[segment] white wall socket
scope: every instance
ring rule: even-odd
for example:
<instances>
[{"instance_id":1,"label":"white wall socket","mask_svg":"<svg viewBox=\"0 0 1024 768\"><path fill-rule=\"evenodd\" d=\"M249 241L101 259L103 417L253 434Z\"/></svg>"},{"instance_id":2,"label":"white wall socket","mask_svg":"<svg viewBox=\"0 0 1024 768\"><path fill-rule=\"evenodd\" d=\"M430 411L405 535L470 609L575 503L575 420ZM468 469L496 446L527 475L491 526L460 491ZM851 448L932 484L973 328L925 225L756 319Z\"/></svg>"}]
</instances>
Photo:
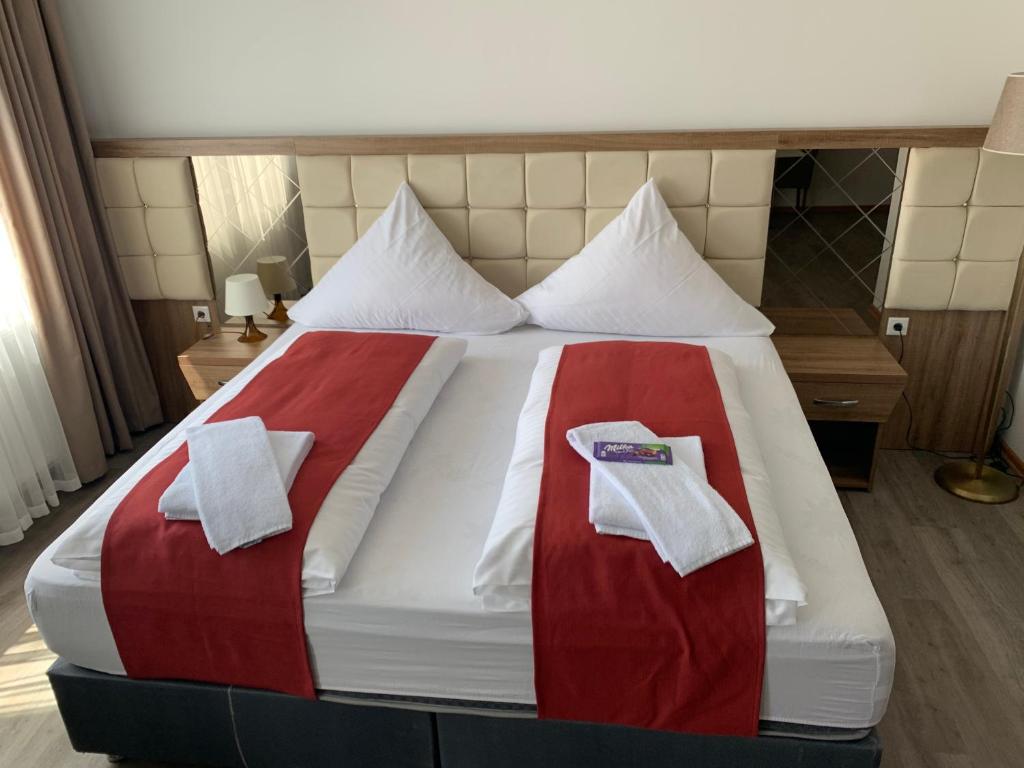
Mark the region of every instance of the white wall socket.
<instances>
[{"instance_id":1,"label":"white wall socket","mask_svg":"<svg viewBox=\"0 0 1024 768\"><path fill-rule=\"evenodd\" d=\"M211 314L209 306L205 305L193 305L192 308L193 316L195 321L201 323L211 323Z\"/></svg>"},{"instance_id":2,"label":"white wall socket","mask_svg":"<svg viewBox=\"0 0 1024 768\"><path fill-rule=\"evenodd\" d=\"M887 324L886 335L892 336L907 335L909 324L909 317L888 317ZM900 329L895 328L896 325L901 325Z\"/></svg>"}]
</instances>

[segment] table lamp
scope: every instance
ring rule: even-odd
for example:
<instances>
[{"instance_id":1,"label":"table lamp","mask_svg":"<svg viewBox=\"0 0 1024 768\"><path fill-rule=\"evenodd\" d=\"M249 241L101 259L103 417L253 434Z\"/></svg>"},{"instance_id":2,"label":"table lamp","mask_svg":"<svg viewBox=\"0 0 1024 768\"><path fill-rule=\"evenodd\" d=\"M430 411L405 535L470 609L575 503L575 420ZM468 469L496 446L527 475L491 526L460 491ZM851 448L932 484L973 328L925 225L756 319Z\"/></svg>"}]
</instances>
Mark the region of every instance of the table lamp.
<instances>
[{"instance_id":1,"label":"table lamp","mask_svg":"<svg viewBox=\"0 0 1024 768\"><path fill-rule=\"evenodd\" d=\"M237 341L245 343L254 343L267 338L266 334L260 331L255 325L253 316L265 310L267 302L259 277L255 274L236 274L228 277L225 282L225 311L231 316L245 316L245 328Z\"/></svg>"},{"instance_id":2,"label":"table lamp","mask_svg":"<svg viewBox=\"0 0 1024 768\"><path fill-rule=\"evenodd\" d=\"M985 464L997 413L996 401L1004 386L1007 367L1010 361L1007 351L1016 346L1020 327L1017 317L1021 312L1018 287L1014 301L1004 314L999 337L1000 341L993 367L989 393L986 402L990 410L982 421L977 434L973 459L953 461L942 465L936 470L935 479L940 486L951 494L973 501L994 504L1011 502L1018 497L1019 487L1015 479L991 466ZM983 146L982 151L1024 156L1024 72L1017 72L1008 76Z\"/></svg>"},{"instance_id":3,"label":"table lamp","mask_svg":"<svg viewBox=\"0 0 1024 768\"><path fill-rule=\"evenodd\" d=\"M275 303L271 312L267 314L268 319L280 322L285 322L289 319L287 311L282 300L282 294L295 288L295 283L289 272L286 260L283 256L268 256L257 259L257 273L264 291L273 297Z\"/></svg>"}]
</instances>

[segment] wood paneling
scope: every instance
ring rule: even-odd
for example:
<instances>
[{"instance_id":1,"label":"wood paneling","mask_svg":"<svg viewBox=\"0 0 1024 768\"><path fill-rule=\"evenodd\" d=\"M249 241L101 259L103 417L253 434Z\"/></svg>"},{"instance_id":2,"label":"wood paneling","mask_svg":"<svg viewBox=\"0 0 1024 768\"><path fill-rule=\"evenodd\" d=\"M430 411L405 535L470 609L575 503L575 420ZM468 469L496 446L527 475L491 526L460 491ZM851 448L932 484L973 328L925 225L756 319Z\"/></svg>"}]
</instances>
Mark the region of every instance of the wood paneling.
<instances>
[{"instance_id":1,"label":"wood paneling","mask_svg":"<svg viewBox=\"0 0 1024 768\"><path fill-rule=\"evenodd\" d=\"M300 136L237 138L197 138L105 139L92 142L96 157L126 157L283 154L287 155L350 154L420 154L678 149L839 149L954 146L981 146L987 130L985 126L937 126L929 127L855 128L781 130L712 130L619 132L347 136Z\"/></svg>"},{"instance_id":2,"label":"wood paneling","mask_svg":"<svg viewBox=\"0 0 1024 768\"><path fill-rule=\"evenodd\" d=\"M903 338L902 366L909 376L905 393L913 409L912 443L916 447L947 451L971 451L984 409L993 359L999 353L998 342L1004 312L930 311L887 309L883 312L882 335L888 316L905 316L910 318L907 334ZM907 448L906 433L910 417L905 401L901 399L884 431L882 439L884 448ZM900 359L900 337L880 335L887 348Z\"/></svg>"},{"instance_id":3,"label":"wood paneling","mask_svg":"<svg viewBox=\"0 0 1024 768\"><path fill-rule=\"evenodd\" d=\"M226 138L136 138L93 140L92 145L95 157L169 157L223 155L295 155L295 138L289 137Z\"/></svg>"},{"instance_id":4,"label":"wood paneling","mask_svg":"<svg viewBox=\"0 0 1024 768\"><path fill-rule=\"evenodd\" d=\"M191 308L193 304L205 304L216 313L213 301L140 300L131 302L154 375L165 419L169 422L178 422L198 405L178 365L177 356L197 341L209 327L205 326L198 327L194 321Z\"/></svg>"}]
</instances>

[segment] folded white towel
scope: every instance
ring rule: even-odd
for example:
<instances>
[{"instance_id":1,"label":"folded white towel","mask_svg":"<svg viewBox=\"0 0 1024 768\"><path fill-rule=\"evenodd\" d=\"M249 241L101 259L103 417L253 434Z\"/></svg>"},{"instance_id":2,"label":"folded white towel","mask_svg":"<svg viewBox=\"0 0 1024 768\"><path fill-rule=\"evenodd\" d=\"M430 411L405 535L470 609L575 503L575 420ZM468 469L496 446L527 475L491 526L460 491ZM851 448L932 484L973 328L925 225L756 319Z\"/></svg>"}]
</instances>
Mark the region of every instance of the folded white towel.
<instances>
[{"instance_id":1,"label":"folded white towel","mask_svg":"<svg viewBox=\"0 0 1024 768\"><path fill-rule=\"evenodd\" d=\"M637 515L619 492L603 476L597 468L591 467L589 498L589 518L598 533L623 536L644 540L650 538ZM673 461L682 461L693 470L702 481L707 481L706 469L700 436L670 437L658 437L654 441L666 444L671 448Z\"/></svg>"},{"instance_id":2,"label":"folded white towel","mask_svg":"<svg viewBox=\"0 0 1024 768\"><path fill-rule=\"evenodd\" d=\"M638 422L606 422L581 426L567 431L567 438L574 449L620 493L637 515L656 550L665 562L669 562L681 577L708 564L751 545L754 541L747 527L728 503L684 462L675 462L670 465L646 465L600 461L593 457L594 442L601 441L650 443L659 440L655 434Z\"/></svg>"},{"instance_id":3,"label":"folded white towel","mask_svg":"<svg viewBox=\"0 0 1024 768\"><path fill-rule=\"evenodd\" d=\"M238 547L251 545L268 537L292 529L292 515L284 486L263 421L258 416L191 427L186 430L194 490L200 521L211 548L222 555Z\"/></svg>"},{"instance_id":4,"label":"folded white towel","mask_svg":"<svg viewBox=\"0 0 1024 768\"><path fill-rule=\"evenodd\" d=\"M286 493L290 490L296 475L314 443L314 436L312 432L291 431L268 431L270 444ZM158 503L158 511L169 520L184 520L199 521L199 516L192 479L191 464L187 463L172 483L161 496Z\"/></svg>"}]
</instances>

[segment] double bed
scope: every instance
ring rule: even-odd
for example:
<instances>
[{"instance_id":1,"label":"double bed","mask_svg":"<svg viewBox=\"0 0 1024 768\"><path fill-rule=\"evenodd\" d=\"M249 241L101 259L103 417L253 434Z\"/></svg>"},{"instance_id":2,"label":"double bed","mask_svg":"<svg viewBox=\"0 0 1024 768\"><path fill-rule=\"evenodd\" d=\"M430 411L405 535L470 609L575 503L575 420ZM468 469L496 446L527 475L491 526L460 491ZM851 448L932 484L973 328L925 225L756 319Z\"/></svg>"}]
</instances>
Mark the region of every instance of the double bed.
<instances>
[{"instance_id":1,"label":"double bed","mask_svg":"<svg viewBox=\"0 0 1024 768\"><path fill-rule=\"evenodd\" d=\"M468 351L416 433L336 593L304 599L305 625L318 693L322 699L439 712L535 717L530 612L498 613L485 611L471 589L472 575L493 517L512 449L515 427L538 352L547 346L618 337L556 331L524 326L496 336L470 336ZM893 637L862 562L857 544L770 337L686 339L724 351L733 359L771 478L776 505L793 558L807 586L808 598L795 625L769 627L761 714L763 733L855 742L865 738L884 713L895 667ZM124 674L104 611L99 583L50 562L60 538L35 562L25 586L32 614L47 645L69 664L108 675ZM186 427L204 421L304 330L296 325L254 363L174 429L106 492L115 500L183 440Z\"/></svg>"},{"instance_id":2,"label":"double bed","mask_svg":"<svg viewBox=\"0 0 1024 768\"><path fill-rule=\"evenodd\" d=\"M653 151L299 157L303 207L316 287L291 310L297 324L170 432L37 559L25 584L30 610L47 645L60 657L49 674L72 744L79 750L172 761L234 766L335 765L342 753L352 764L448 767L533 765L876 766L882 753L875 729L886 709L894 668L894 641L845 514L771 339L771 324L758 313L772 181L772 150ZM731 360L768 479L770 501L802 587L795 623L736 630L716 607L707 615L725 629L719 639L764 642L764 679L743 673L744 727L689 729L682 720L661 731L642 718L556 716L538 693L545 643L534 644L537 604L522 610L490 611L474 591L475 574L511 472L517 431L542 349L606 340L680 342L717 349ZM301 395L318 388L280 368L311 331L415 328L465 339L466 352L431 404L426 399L389 451L372 453L386 470L376 471L361 516L350 532L337 583L317 594L294 583L290 658L309 662L300 697L250 682L243 664L224 674L207 646L210 675L161 674L162 645L146 641L148 673L126 675L122 659L131 627L108 618L110 581L100 582L100 541L107 558L106 518L126 507L160 534L133 542L158 548L165 529L145 505L121 501L182 445L189 427L205 422L236 398L268 420L267 429L325 430L316 413L292 412L294 426L271 426L256 389L269 370ZM732 671L754 657L732 655L713 643L693 654L680 593L709 607L720 592L757 609L768 596L759 564L741 582L668 581L649 549L585 531L570 542L639 553L620 578L659 574L666 591L642 610L684 626L680 642L658 643L659 657L688 671L663 673L666 710L679 712L671 688L687 689L693 713L715 715L706 693L715 683L700 658ZM250 623L231 642L260 636L262 579L281 578L273 568L244 583ZM692 406L672 388L693 380L656 371L649 379L627 379L642 392L653 378L664 380L657 407L675 413ZM708 463L709 476L732 460L741 504L747 504L742 451L724 421L727 451ZM609 658L643 674L632 655L651 652L627 614L618 617L629 647ZM205 611L207 624L160 624L191 641L220 625L216 611ZM207 607L200 577L189 571L180 590L193 613ZM330 502L346 476L358 486L362 470L343 473L319 509L333 520L355 520ZM157 596L137 588L130 575L120 580L146 621ZM640 419L622 403L589 411L591 422ZM129 160L102 175L110 183L134 184ZM267 668L274 660L228 647L219 652ZM630 694L632 702L662 704L641 681ZM331 377L331 361L307 366L305 375ZM647 344L656 363L682 349ZM190 563L211 557L195 536ZM178 571L164 567L155 583L177 583ZM575 477L581 465L562 465L561 479ZM165 563L176 563L170 546L155 551ZM140 557L114 556L116 567ZM92 554L80 559L79 540Z\"/></svg>"}]
</instances>

